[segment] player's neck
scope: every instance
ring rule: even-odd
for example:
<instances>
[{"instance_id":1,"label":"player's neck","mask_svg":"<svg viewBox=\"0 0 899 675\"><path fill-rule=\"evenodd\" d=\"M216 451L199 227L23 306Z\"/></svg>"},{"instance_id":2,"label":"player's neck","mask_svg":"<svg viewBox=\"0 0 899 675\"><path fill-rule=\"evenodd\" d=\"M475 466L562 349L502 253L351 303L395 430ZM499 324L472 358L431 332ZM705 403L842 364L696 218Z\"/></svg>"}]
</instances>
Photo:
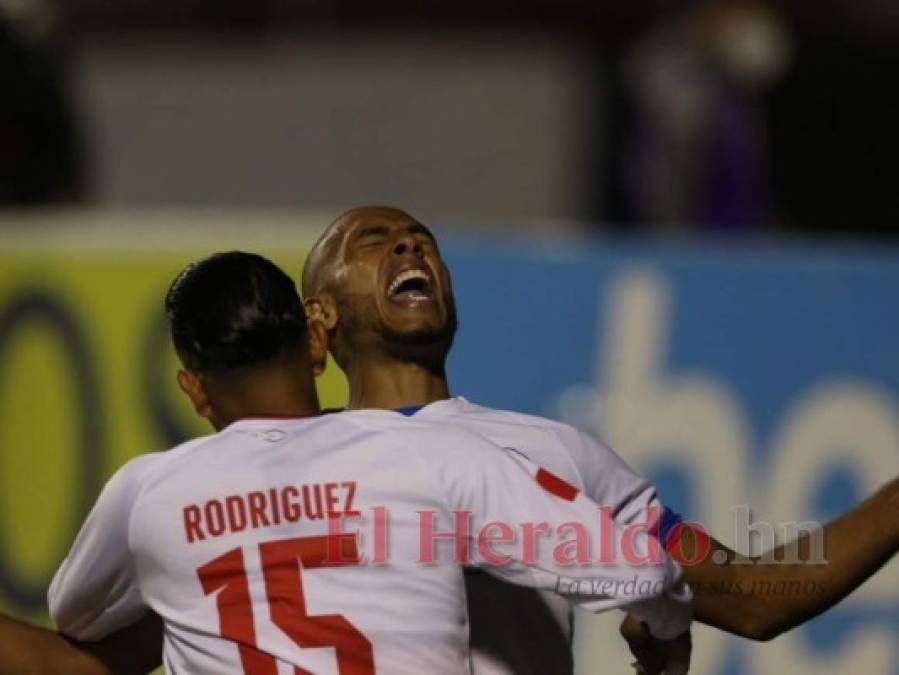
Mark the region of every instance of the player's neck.
<instances>
[{"instance_id":1,"label":"player's neck","mask_svg":"<svg viewBox=\"0 0 899 675\"><path fill-rule=\"evenodd\" d=\"M312 382L304 383L293 377L274 376L256 379L251 385L228 388L217 392L215 405L219 420L225 426L237 420L256 417L299 418L315 416L321 412L316 392Z\"/></svg>"},{"instance_id":2,"label":"player's neck","mask_svg":"<svg viewBox=\"0 0 899 675\"><path fill-rule=\"evenodd\" d=\"M366 359L350 368L347 373L350 387L350 395L349 408L361 408L394 409L412 406L421 406L450 397L449 389L444 368L433 369L414 362L394 360L385 357L380 359Z\"/></svg>"}]
</instances>

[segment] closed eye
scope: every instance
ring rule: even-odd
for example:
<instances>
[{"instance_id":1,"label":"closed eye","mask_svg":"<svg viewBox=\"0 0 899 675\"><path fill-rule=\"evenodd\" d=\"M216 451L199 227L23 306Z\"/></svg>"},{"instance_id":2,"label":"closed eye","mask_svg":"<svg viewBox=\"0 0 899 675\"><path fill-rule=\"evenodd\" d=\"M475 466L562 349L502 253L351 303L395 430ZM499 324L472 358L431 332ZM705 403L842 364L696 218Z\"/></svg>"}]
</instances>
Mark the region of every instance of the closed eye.
<instances>
[{"instance_id":1,"label":"closed eye","mask_svg":"<svg viewBox=\"0 0 899 675\"><path fill-rule=\"evenodd\" d=\"M355 237L355 243L359 246L369 246L383 243L388 238L389 234L388 228L381 226L369 226L361 229Z\"/></svg>"},{"instance_id":2,"label":"closed eye","mask_svg":"<svg viewBox=\"0 0 899 675\"><path fill-rule=\"evenodd\" d=\"M410 233L417 236L420 240L424 240L436 247L436 239L429 229L421 223L415 222L409 228Z\"/></svg>"}]
</instances>

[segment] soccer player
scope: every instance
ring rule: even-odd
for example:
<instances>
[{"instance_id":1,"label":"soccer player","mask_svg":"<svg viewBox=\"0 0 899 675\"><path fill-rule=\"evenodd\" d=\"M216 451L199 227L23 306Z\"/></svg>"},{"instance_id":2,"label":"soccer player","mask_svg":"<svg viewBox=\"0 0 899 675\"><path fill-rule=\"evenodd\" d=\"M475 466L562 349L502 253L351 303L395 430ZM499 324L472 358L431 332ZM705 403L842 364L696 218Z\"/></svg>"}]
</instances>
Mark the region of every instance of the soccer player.
<instances>
[{"instance_id":1,"label":"soccer player","mask_svg":"<svg viewBox=\"0 0 899 675\"><path fill-rule=\"evenodd\" d=\"M329 226L305 261L303 288L308 317L327 329L332 354L350 381L350 408L393 408L413 418L471 430L502 446L511 445L601 503L612 506L623 523L661 506L651 485L635 473L609 448L577 429L548 419L482 407L450 394L444 365L456 331L456 317L450 277L432 232L405 212L389 207L360 207L343 214ZM764 564L764 559L747 560L689 525L679 526L677 515L663 510L661 537L677 532L677 545L687 561L695 558L704 544L711 546L699 564L685 567L685 579L696 588L696 619L720 629L755 640L768 640L824 611L860 585L899 550L899 481L894 480L869 500L824 528L826 565ZM507 673L571 673L570 643L572 614L569 605L558 597L510 587L484 575L467 575L475 675ZM753 594L751 589L797 582L817 585L820 594ZM622 627L635 649L655 650L644 630L632 620ZM534 616L552 617L554 632L521 641ZM809 538L798 541L799 560L809 560ZM785 547L779 547L773 556L782 561Z\"/></svg>"},{"instance_id":2,"label":"soccer player","mask_svg":"<svg viewBox=\"0 0 899 675\"><path fill-rule=\"evenodd\" d=\"M596 504L552 473L469 432L383 410L357 410L319 417L310 362L324 359L323 325L317 323L308 335L303 308L291 279L259 255L218 254L186 269L173 284L166 299L174 343L184 368L178 373L178 383L218 433L190 441L170 451L139 456L120 469L107 484L52 583L49 595L50 612L62 634L85 641L101 640L156 613L165 622L164 659L168 672L217 675L338 672L344 675L469 672L468 635L461 563L478 566L509 581L537 588L561 590L592 612L627 606L659 639L683 635L690 621L689 595L678 582L680 570L644 527L627 527L610 515L602 520ZM570 560L556 527L595 532L598 518L605 526L598 540L612 542L611 548L589 546Z\"/></svg>"}]
</instances>

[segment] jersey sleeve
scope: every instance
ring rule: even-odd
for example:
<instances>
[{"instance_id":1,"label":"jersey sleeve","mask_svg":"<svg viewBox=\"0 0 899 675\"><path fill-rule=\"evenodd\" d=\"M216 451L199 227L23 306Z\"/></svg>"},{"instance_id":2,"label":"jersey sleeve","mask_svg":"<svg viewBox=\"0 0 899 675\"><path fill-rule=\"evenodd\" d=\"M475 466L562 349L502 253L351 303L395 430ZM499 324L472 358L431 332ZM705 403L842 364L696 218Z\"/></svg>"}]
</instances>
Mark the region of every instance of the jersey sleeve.
<instances>
[{"instance_id":1,"label":"jersey sleeve","mask_svg":"<svg viewBox=\"0 0 899 675\"><path fill-rule=\"evenodd\" d=\"M595 437L573 427L561 426L555 430L557 437L574 464L588 497L599 504L608 505L613 511L617 520L622 523L645 522L654 524L652 530L666 547L669 537L683 519L680 514L661 503L654 485L635 471L610 447Z\"/></svg>"},{"instance_id":2,"label":"jersey sleeve","mask_svg":"<svg viewBox=\"0 0 899 675\"><path fill-rule=\"evenodd\" d=\"M576 428L560 425L555 431L556 436L572 460L584 486L584 490L589 498L598 503L610 506L619 522L628 523L643 519L655 508L660 511L662 507L655 488L649 481L631 468L622 457L599 439Z\"/></svg>"},{"instance_id":3,"label":"jersey sleeve","mask_svg":"<svg viewBox=\"0 0 899 675\"><path fill-rule=\"evenodd\" d=\"M559 477L534 464L512 448L501 449L478 437L458 436L455 442L466 447L449 452L436 473L450 512L470 514L469 543L472 554L471 563L508 582L559 593L589 611L598 612L625 607L639 619L646 622L655 638L670 639L688 630L692 616L692 595L681 581L682 571L663 549L651 531L651 524L621 522L609 507L602 509L598 504ZM496 537L506 526L513 532L513 541L487 542L485 537ZM587 554L571 542L586 532ZM535 534L545 530L545 537Z\"/></svg>"},{"instance_id":4,"label":"jersey sleeve","mask_svg":"<svg viewBox=\"0 0 899 675\"><path fill-rule=\"evenodd\" d=\"M129 524L137 488L135 479L147 457L143 457L132 461L117 472L105 486L77 536L70 551L53 578L48 593L48 603L51 616L60 633L83 641L96 641L139 620L147 610L138 586L129 546Z\"/></svg>"}]
</instances>

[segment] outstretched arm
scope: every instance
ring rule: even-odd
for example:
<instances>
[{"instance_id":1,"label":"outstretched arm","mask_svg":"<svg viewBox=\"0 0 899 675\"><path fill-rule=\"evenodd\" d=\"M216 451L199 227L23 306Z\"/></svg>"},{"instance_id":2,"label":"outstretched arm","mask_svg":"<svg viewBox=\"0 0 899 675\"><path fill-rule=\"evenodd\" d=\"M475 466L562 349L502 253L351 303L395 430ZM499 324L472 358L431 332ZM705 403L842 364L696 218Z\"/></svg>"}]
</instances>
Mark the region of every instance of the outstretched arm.
<instances>
[{"instance_id":1,"label":"outstretched arm","mask_svg":"<svg viewBox=\"0 0 899 675\"><path fill-rule=\"evenodd\" d=\"M38 627L0 615L0 675L57 675L62 672L68 675L145 675L161 665L162 623L155 614L149 613L135 624L97 643L81 643L72 641L54 631Z\"/></svg>"},{"instance_id":2,"label":"outstretched arm","mask_svg":"<svg viewBox=\"0 0 899 675\"><path fill-rule=\"evenodd\" d=\"M709 554L697 565L684 567L684 576L694 591L695 619L714 627L755 640L769 640L825 611L857 588L899 551L899 479L895 479L853 510L827 524L823 529L824 564L812 562L812 540L809 534L792 543L781 546L763 557L746 558L712 539ZM685 526L680 539L686 559L695 557L697 533ZM782 561L793 545L798 547L798 556L792 559L806 562L791 564L765 562L765 558ZM716 564L713 559L715 551L724 551L717 556L727 560L724 564Z\"/></svg>"}]
</instances>

